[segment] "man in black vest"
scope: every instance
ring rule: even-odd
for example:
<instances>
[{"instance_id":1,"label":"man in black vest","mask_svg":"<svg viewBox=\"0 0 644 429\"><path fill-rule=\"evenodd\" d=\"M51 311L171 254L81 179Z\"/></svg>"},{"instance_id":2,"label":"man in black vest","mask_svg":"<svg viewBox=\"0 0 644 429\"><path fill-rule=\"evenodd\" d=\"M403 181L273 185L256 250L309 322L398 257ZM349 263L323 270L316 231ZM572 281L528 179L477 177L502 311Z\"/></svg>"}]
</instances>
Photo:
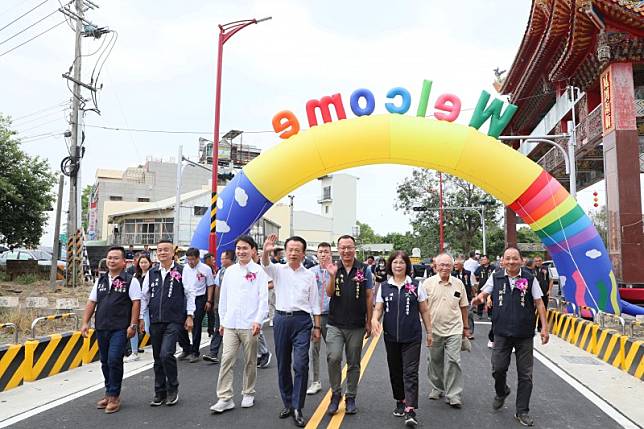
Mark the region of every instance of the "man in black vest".
<instances>
[{"instance_id":1,"label":"man in black vest","mask_svg":"<svg viewBox=\"0 0 644 429\"><path fill-rule=\"evenodd\" d=\"M477 287L475 293L478 294L482 289L490 276L495 270L495 266L491 264L488 255L480 255L480 264L474 273L474 276L477 283ZM480 321L483 315L484 304L480 304L477 308L477 313Z\"/></svg>"},{"instance_id":2,"label":"man in black vest","mask_svg":"<svg viewBox=\"0 0 644 429\"><path fill-rule=\"evenodd\" d=\"M534 259L534 272L536 277L538 281L543 294L542 300L547 310L549 300L549 296L553 285L553 282L551 278L547 267L543 265L543 258L540 256L536 256ZM541 324L539 320L537 329L541 331Z\"/></svg>"},{"instance_id":3,"label":"man in black vest","mask_svg":"<svg viewBox=\"0 0 644 429\"><path fill-rule=\"evenodd\" d=\"M455 258L454 267L451 276L459 279L463 284L465 288L468 302L472 300L473 294L472 282L471 281L472 273L464 268L464 263L463 258ZM468 310L468 322L469 330L468 339L473 340L474 338L474 329L475 331L473 312L472 310Z\"/></svg>"},{"instance_id":4,"label":"man in black vest","mask_svg":"<svg viewBox=\"0 0 644 429\"><path fill-rule=\"evenodd\" d=\"M184 328L188 331L192 331L195 306L195 291L190 287L184 287L182 277L183 266L174 263L174 247L172 242L168 240L161 240L157 245L156 254L160 264L151 269L143 281L141 313L139 324L142 330L144 325L143 316L145 310L149 308L150 322L150 334L153 351L155 380L155 396L149 405L158 406L165 404L170 406L176 404L178 400L178 390L177 361L174 355L179 333Z\"/></svg>"},{"instance_id":5,"label":"man in black vest","mask_svg":"<svg viewBox=\"0 0 644 429\"><path fill-rule=\"evenodd\" d=\"M346 414L355 414L357 410L355 400L360 373L360 362L363 337L368 338L371 333L371 320L373 308L373 282L371 270L364 264L355 259L356 252L355 239L348 235L343 235L338 240L338 248L340 255L340 259L335 268L328 270L332 276L326 291L330 298L326 337L328 370L332 394L330 404L327 410L327 414L335 414L338 410L341 394L341 367L343 350L346 355L347 367Z\"/></svg>"},{"instance_id":6,"label":"man in black vest","mask_svg":"<svg viewBox=\"0 0 644 429\"><path fill-rule=\"evenodd\" d=\"M108 250L106 257L106 263L109 271L99 277L94 285L89 297L84 314L81 332L84 337L88 336L89 322L96 309L95 323L101 366L105 381L105 397L97 402L97 408L102 409L108 414L116 412L120 409L120 393L123 376L123 358L127 340L137 334L138 320L140 310L141 288L137 279L124 271L125 265L125 251L123 247L113 247Z\"/></svg>"},{"instance_id":7,"label":"man in black vest","mask_svg":"<svg viewBox=\"0 0 644 429\"><path fill-rule=\"evenodd\" d=\"M542 344L546 344L550 338L547 327L545 307L541 298L542 294L538 282L531 272L521 267L522 259L519 250L510 246L503 253L503 269L498 270L490 277L479 295L473 300L472 306L484 302L487 296L491 294L494 308L493 314L494 344L492 355L493 374L496 394L493 404L495 410L502 408L505 400L510 393L510 389L506 383L507 370L510 364L512 350L515 349L518 381L515 418L524 426L533 426L534 421L529 415L529 403L532 389L534 318L536 308L543 327L540 333Z\"/></svg>"}]
</instances>

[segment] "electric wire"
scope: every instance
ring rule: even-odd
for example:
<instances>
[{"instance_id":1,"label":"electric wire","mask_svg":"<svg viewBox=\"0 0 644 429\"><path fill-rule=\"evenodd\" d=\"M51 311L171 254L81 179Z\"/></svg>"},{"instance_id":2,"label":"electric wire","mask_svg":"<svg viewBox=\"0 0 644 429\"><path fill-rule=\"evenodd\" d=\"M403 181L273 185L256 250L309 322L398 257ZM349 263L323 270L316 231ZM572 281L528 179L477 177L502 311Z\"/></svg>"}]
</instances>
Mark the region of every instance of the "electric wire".
<instances>
[{"instance_id":1,"label":"electric wire","mask_svg":"<svg viewBox=\"0 0 644 429\"><path fill-rule=\"evenodd\" d=\"M0 27L0 31L4 30L5 29L35 10L47 2L49 0L45 0L40 3L31 9L7 24L1 28Z\"/></svg>"},{"instance_id":2,"label":"electric wire","mask_svg":"<svg viewBox=\"0 0 644 429\"><path fill-rule=\"evenodd\" d=\"M65 22L64 20L50 27L42 32L22 43L2 53L0 53L0 57L1 57L21 47L30 42L43 35L59 26Z\"/></svg>"}]
</instances>

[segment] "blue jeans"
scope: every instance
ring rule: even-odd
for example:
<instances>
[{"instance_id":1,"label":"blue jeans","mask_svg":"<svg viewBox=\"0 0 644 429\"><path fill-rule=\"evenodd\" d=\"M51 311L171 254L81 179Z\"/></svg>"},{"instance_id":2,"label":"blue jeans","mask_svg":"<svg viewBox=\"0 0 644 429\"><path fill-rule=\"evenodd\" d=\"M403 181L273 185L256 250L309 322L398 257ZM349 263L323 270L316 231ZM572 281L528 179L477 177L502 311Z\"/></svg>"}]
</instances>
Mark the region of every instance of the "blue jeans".
<instances>
[{"instance_id":1,"label":"blue jeans","mask_svg":"<svg viewBox=\"0 0 644 429\"><path fill-rule=\"evenodd\" d=\"M120 394L123 376L123 360L127 339L126 329L118 330L97 330L96 333L98 344L102 371L105 379L105 388L106 396L119 396Z\"/></svg>"},{"instance_id":2,"label":"blue jeans","mask_svg":"<svg viewBox=\"0 0 644 429\"><path fill-rule=\"evenodd\" d=\"M205 310L204 308L208 297L205 295L196 296L195 301L195 308L193 320L192 338L192 342L191 344L188 332L183 328L179 333L179 343L184 352L196 356L200 356L200 345L202 333L202 324L205 314Z\"/></svg>"},{"instance_id":3,"label":"blue jeans","mask_svg":"<svg viewBox=\"0 0 644 429\"><path fill-rule=\"evenodd\" d=\"M278 381L280 392L284 407L300 410L304 407L308 380L309 362L309 352L312 324L311 315L305 314L288 316L276 313L274 317L274 334L278 371Z\"/></svg>"},{"instance_id":4,"label":"blue jeans","mask_svg":"<svg viewBox=\"0 0 644 429\"><path fill-rule=\"evenodd\" d=\"M209 322L211 317L212 319L213 333L211 337L211 340L209 349L212 356L217 356L222 342L222 336L219 334L220 322L219 314L217 309L213 309L209 315Z\"/></svg>"}]
</instances>

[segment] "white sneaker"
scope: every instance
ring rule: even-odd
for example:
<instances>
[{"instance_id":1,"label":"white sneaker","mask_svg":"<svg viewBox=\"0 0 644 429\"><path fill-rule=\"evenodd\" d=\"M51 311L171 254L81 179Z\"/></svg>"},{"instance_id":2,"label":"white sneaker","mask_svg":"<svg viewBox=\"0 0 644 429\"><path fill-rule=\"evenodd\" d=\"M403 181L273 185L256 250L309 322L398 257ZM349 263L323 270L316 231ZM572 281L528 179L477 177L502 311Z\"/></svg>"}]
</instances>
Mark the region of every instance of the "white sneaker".
<instances>
[{"instance_id":1,"label":"white sneaker","mask_svg":"<svg viewBox=\"0 0 644 429\"><path fill-rule=\"evenodd\" d=\"M306 393L309 395L312 395L318 393L321 389L321 384L319 381L315 381L313 382L312 382Z\"/></svg>"},{"instance_id":2,"label":"white sneaker","mask_svg":"<svg viewBox=\"0 0 644 429\"><path fill-rule=\"evenodd\" d=\"M494 342L492 341L488 341L487 346L488 348L493 349L494 345Z\"/></svg>"},{"instance_id":3,"label":"white sneaker","mask_svg":"<svg viewBox=\"0 0 644 429\"><path fill-rule=\"evenodd\" d=\"M210 407L210 410L217 413L222 413L227 410L229 410L235 408L235 405L232 399L230 400L223 400L219 399L217 403Z\"/></svg>"},{"instance_id":4,"label":"white sneaker","mask_svg":"<svg viewBox=\"0 0 644 429\"><path fill-rule=\"evenodd\" d=\"M272 319L271 319L269 323L269 326L272 327L275 325L272 323L274 323Z\"/></svg>"},{"instance_id":5,"label":"white sneaker","mask_svg":"<svg viewBox=\"0 0 644 429\"><path fill-rule=\"evenodd\" d=\"M132 354L124 359L124 362L127 363L138 361L140 358L137 353L132 353Z\"/></svg>"},{"instance_id":6,"label":"white sneaker","mask_svg":"<svg viewBox=\"0 0 644 429\"><path fill-rule=\"evenodd\" d=\"M254 396L243 395L241 406L243 408L249 408L253 406L254 404Z\"/></svg>"}]
</instances>

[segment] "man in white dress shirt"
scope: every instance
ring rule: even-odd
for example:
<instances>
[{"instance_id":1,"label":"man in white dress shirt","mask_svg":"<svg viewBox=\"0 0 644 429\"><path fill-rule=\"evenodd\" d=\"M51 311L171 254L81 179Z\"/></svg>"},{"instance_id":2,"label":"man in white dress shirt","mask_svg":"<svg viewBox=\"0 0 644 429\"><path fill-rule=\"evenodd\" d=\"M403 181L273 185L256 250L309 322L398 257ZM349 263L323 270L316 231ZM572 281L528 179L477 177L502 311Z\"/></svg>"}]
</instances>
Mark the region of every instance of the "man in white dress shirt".
<instances>
[{"instance_id":1,"label":"man in white dress shirt","mask_svg":"<svg viewBox=\"0 0 644 429\"><path fill-rule=\"evenodd\" d=\"M200 346L202 331L202 324L205 314L210 311L213 305L214 295L214 277L211 269L205 264L200 261L200 253L198 248L189 248L186 253L186 257L187 265L184 266L183 273L183 281L185 286L193 288L195 295L195 308L194 321L192 333L192 344L186 330L182 330L179 335L179 343L184 351L178 358L180 359L190 358L190 364L199 360L200 352Z\"/></svg>"},{"instance_id":2,"label":"man in white dress shirt","mask_svg":"<svg viewBox=\"0 0 644 429\"><path fill-rule=\"evenodd\" d=\"M223 349L217 385L218 402L210 408L213 412L220 413L234 408L233 373L238 350L241 345L244 350L244 374L241 407L246 408L254 406L255 386L257 371L256 360L258 336L262 324L268 313L268 276L252 259L253 252L257 249L256 243L251 236L240 236L235 243L237 263L227 268L221 285L219 303L219 312L221 324L220 333L223 337Z\"/></svg>"},{"instance_id":3,"label":"man in white dress shirt","mask_svg":"<svg viewBox=\"0 0 644 429\"><path fill-rule=\"evenodd\" d=\"M274 338L278 369L278 379L280 392L284 406L279 415L280 419L292 416L297 427L305 427L305 420L301 411L304 406L308 381L310 340L319 341L321 329L320 324L320 308L317 284L314 274L302 266L305 255L306 242L303 238L296 236L288 238L285 243L285 249L287 264L275 264L270 261L270 253L274 248L277 237L274 233L265 240L261 263L265 271L273 280L276 299L276 312L274 320Z\"/></svg>"}]
</instances>

